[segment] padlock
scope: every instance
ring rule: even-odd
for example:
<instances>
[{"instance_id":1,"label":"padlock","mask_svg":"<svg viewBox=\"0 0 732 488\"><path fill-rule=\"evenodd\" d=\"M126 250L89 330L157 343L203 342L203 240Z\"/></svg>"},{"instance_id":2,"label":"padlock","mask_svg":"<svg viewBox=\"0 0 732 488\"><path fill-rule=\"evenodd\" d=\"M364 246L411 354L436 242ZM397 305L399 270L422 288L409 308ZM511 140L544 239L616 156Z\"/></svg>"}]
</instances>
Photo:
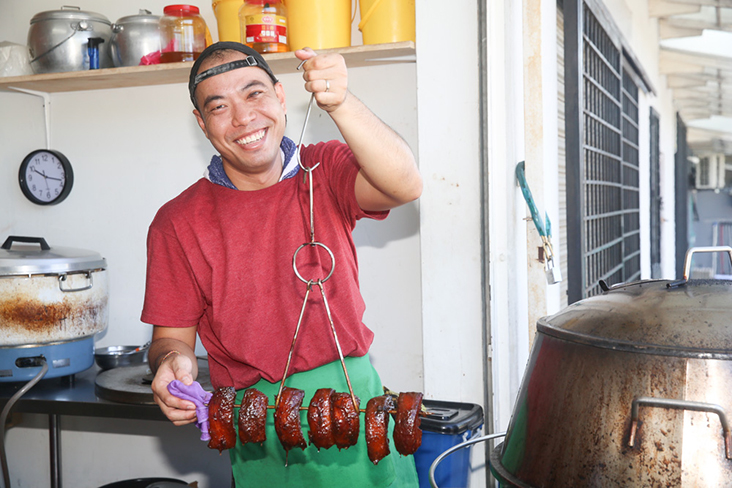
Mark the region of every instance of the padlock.
<instances>
[{"instance_id":1,"label":"padlock","mask_svg":"<svg viewBox=\"0 0 732 488\"><path fill-rule=\"evenodd\" d=\"M561 270L559 267L554 265L553 259L547 259L545 266L545 271L548 284L552 285L558 283L562 281Z\"/></svg>"}]
</instances>

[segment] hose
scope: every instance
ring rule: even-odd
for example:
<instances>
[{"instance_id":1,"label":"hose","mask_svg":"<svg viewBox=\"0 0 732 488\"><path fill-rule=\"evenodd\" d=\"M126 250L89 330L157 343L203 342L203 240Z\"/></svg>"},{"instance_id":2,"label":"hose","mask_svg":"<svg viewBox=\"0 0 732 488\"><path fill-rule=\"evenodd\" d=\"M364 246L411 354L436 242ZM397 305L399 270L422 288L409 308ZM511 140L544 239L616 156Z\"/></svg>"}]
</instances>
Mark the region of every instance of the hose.
<instances>
[{"instance_id":1,"label":"hose","mask_svg":"<svg viewBox=\"0 0 732 488\"><path fill-rule=\"evenodd\" d=\"M43 357L37 360L42 364L41 370L38 374L15 393L8 401L0 414L0 461L2 468L4 483L4 488L10 488L11 486L6 454L5 449L5 426L6 420L10 411L16 402L30 389L43 378L49 368L48 364Z\"/></svg>"},{"instance_id":2,"label":"hose","mask_svg":"<svg viewBox=\"0 0 732 488\"><path fill-rule=\"evenodd\" d=\"M432 463L429 470L429 480L432 488L439 488L435 480L435 472L438 465L449 455L456 451L474 444L505 436L507 432L501 432L472 439L456 445L439 455Z\"/></svg>"}]
</instances>

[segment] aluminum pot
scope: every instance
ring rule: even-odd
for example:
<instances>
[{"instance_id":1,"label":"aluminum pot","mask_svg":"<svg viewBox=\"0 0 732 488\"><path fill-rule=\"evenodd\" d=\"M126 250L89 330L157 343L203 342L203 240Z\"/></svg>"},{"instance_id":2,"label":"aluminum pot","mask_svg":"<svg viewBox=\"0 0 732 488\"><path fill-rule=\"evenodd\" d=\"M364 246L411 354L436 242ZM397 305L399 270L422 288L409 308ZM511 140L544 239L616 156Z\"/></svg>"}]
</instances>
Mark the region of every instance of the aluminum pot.
<instances>
[{"instance_id":1,"label":"aluminum pot","mask_svg":"<svg viewBox=\"0 0 732 488\"><path fill-rule=\"evenodd\" d=\"M555 315L541 319L537 325L537 334L505 440L491 452L491 471L503 485L523 487L571 486L576 487L724 486L732 479L732 454L729 419L732 409L732 282L719 280L683 280L675 282L662 280L644 281L604 288L603 294L579 301ZM687 252L687 278L693 252L712 250L704 247ZM723 248L732 258L732 248Z\"/></svg>"},{"instance_id":2,"label":"aluminum pot","mask_svg":"<svg viewBox=\"0 0 732 488\"><path fill-rule=\"evenodd\" d=\"M160 50L160 37L159 26L160 16L152 15L149 10L140 9L138 14L119 18L112 26L112 36L110 42L111 54L114 65L118 67L140 65L141 58Z\"/></svg>"},{"instance_id":3,"label":"aluminum pot","mask_svg":"<svg viewBox=\"0 0 732 488\"><path fill-rule=\"evenodd\" d=\"M60 343L90 337L106 329L108 322L108 294L106 260L97 253L81 249L48 246L45 239L21 236L9 236L0 249L0 348Z\"/></svg>"},{"instance_id":4,"label":"aluminum pot","mask_svg":"<svg viewBox=\"0 0 732 488\"><path fill-rule=\"evenodd\" d=\"M111 21L101 14L81 10L77 7L64 6L59 10L45 11L34 15L30 22L27 43L30 50L31 59L30 64L35 74L85 70L89 69L88 42L89 38L100 38L104 41L98 46L99 52L99 68L112 68L113 64L110 53Z\"/></svg>"}]
</instances>

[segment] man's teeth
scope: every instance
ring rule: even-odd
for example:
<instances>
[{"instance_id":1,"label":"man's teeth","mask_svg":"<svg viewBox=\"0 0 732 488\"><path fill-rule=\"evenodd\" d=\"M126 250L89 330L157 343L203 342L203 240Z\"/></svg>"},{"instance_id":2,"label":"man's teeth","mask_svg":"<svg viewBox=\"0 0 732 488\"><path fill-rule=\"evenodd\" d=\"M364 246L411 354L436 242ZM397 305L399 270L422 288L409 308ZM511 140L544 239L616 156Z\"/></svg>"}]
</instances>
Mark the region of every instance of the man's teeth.
<instances>
[{"instance_id":1,"label":"man's teeth","mask_svg":"<svg viewBox=\"0 0 732 488\"><path fill-rule=\"evenodd\" d=\"M264 136L265 134L265 130L261 130L253 134L240 139L236 141L239 144L244 145L261 140Z\"/></svg>"}]
</instances>

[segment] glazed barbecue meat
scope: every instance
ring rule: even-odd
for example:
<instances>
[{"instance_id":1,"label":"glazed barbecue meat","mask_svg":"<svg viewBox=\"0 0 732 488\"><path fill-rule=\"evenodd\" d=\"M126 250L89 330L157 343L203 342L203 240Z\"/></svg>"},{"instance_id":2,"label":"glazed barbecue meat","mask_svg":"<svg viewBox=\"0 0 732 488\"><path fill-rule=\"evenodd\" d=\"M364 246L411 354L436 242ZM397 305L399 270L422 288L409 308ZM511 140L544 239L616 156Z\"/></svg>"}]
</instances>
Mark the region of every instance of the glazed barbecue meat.
<instances>
[{"instance_id":1,"label":"glazed barbecue meat","mask_svg":"<svg viewBox=\"0 0 732 488\"><path fill-rule=\"evenodd\" d=\"M373 463L375 465L390 453L388 437L389 410L393 410L394 406L392 397L388 395L371 398L367 403L365 414L365 433L368 456Z\"/></svg>"},{"instance_id":2,"label":"glazed barbecue meat","mask_svg":"<svg viewBox=\"0 0 732 488\"><path fill-rule=\"evenodd\" d=\"M323 388L316 391L309 405L307 417L309 428L308 432L310 443L319 449L327 449L333 446L335 442L334 438L331 415L332 405L332 397L334 390L330 388Z\"/></svg>"},{"instance_id":3,"label":"glazed barbecue meat","mask_svg":"<svg viewBox=\"0 0 732 488\"><path fill-rule=\"evenodd\" d=\"M396 450L403 455L407 455L414 454L421 444L422 434L420 427L421 420L419 415L422 402L423 394L418 392L403 392L398 395L394 433L394 442Z\"/></svg>"},{"instance_id":4,"label":"glazed barbecue meat","mask_svg":"<svg viewBox=\"0 0 732 488\"><path fill-rule=\"evenodd\" d=\"M354 406L350 393L333 393L332 398L332 416L333 432L335 443L339 450L355 445L357 441L359 432L359 405ZM356 402L361 402L357 397Z\"/></svg>"},{"instance_id":5,"label":"glazed barbecue meat","mask_svg":"<svg viewBox=\"0 0 732 488\"><path fill-rule=\"evenodd\" d=\"M285 451L289 453L292 448L298 447L304 450L307 446L306 442L303 436L300 419L300 408L302 404L305 391L288 387L284 387L281 393L274 415L274 424L277 435Z\"/></svg>"},{"instance_id":6,"label":"glazed barbecue meat","mask_svg":"<svg viewBox=\"0 0 732 488\"><path fill-rule=\"evenodd\" d=\"M246 390L243 396L238 418L238 428L239 438L242 444L253 443L263 443L266 439L266 433L265 428L268 403L268 399L266 395L257 389L252 388Z\"/></svg>"},{"instance_id":7,"label":"glazed barbecue meat","mask_svg":"<svg viewBox=\"0 0 732 488\"><path fill-rule=\"evenodd\" d=\"M233 412L236 393L235 389L229 386L216 389L208 403L209 421L209 430L211 438L208 444L208 448L222 450L234 448L236 441L236 433L233 423Z\"/></svg>"}]
</instances>

